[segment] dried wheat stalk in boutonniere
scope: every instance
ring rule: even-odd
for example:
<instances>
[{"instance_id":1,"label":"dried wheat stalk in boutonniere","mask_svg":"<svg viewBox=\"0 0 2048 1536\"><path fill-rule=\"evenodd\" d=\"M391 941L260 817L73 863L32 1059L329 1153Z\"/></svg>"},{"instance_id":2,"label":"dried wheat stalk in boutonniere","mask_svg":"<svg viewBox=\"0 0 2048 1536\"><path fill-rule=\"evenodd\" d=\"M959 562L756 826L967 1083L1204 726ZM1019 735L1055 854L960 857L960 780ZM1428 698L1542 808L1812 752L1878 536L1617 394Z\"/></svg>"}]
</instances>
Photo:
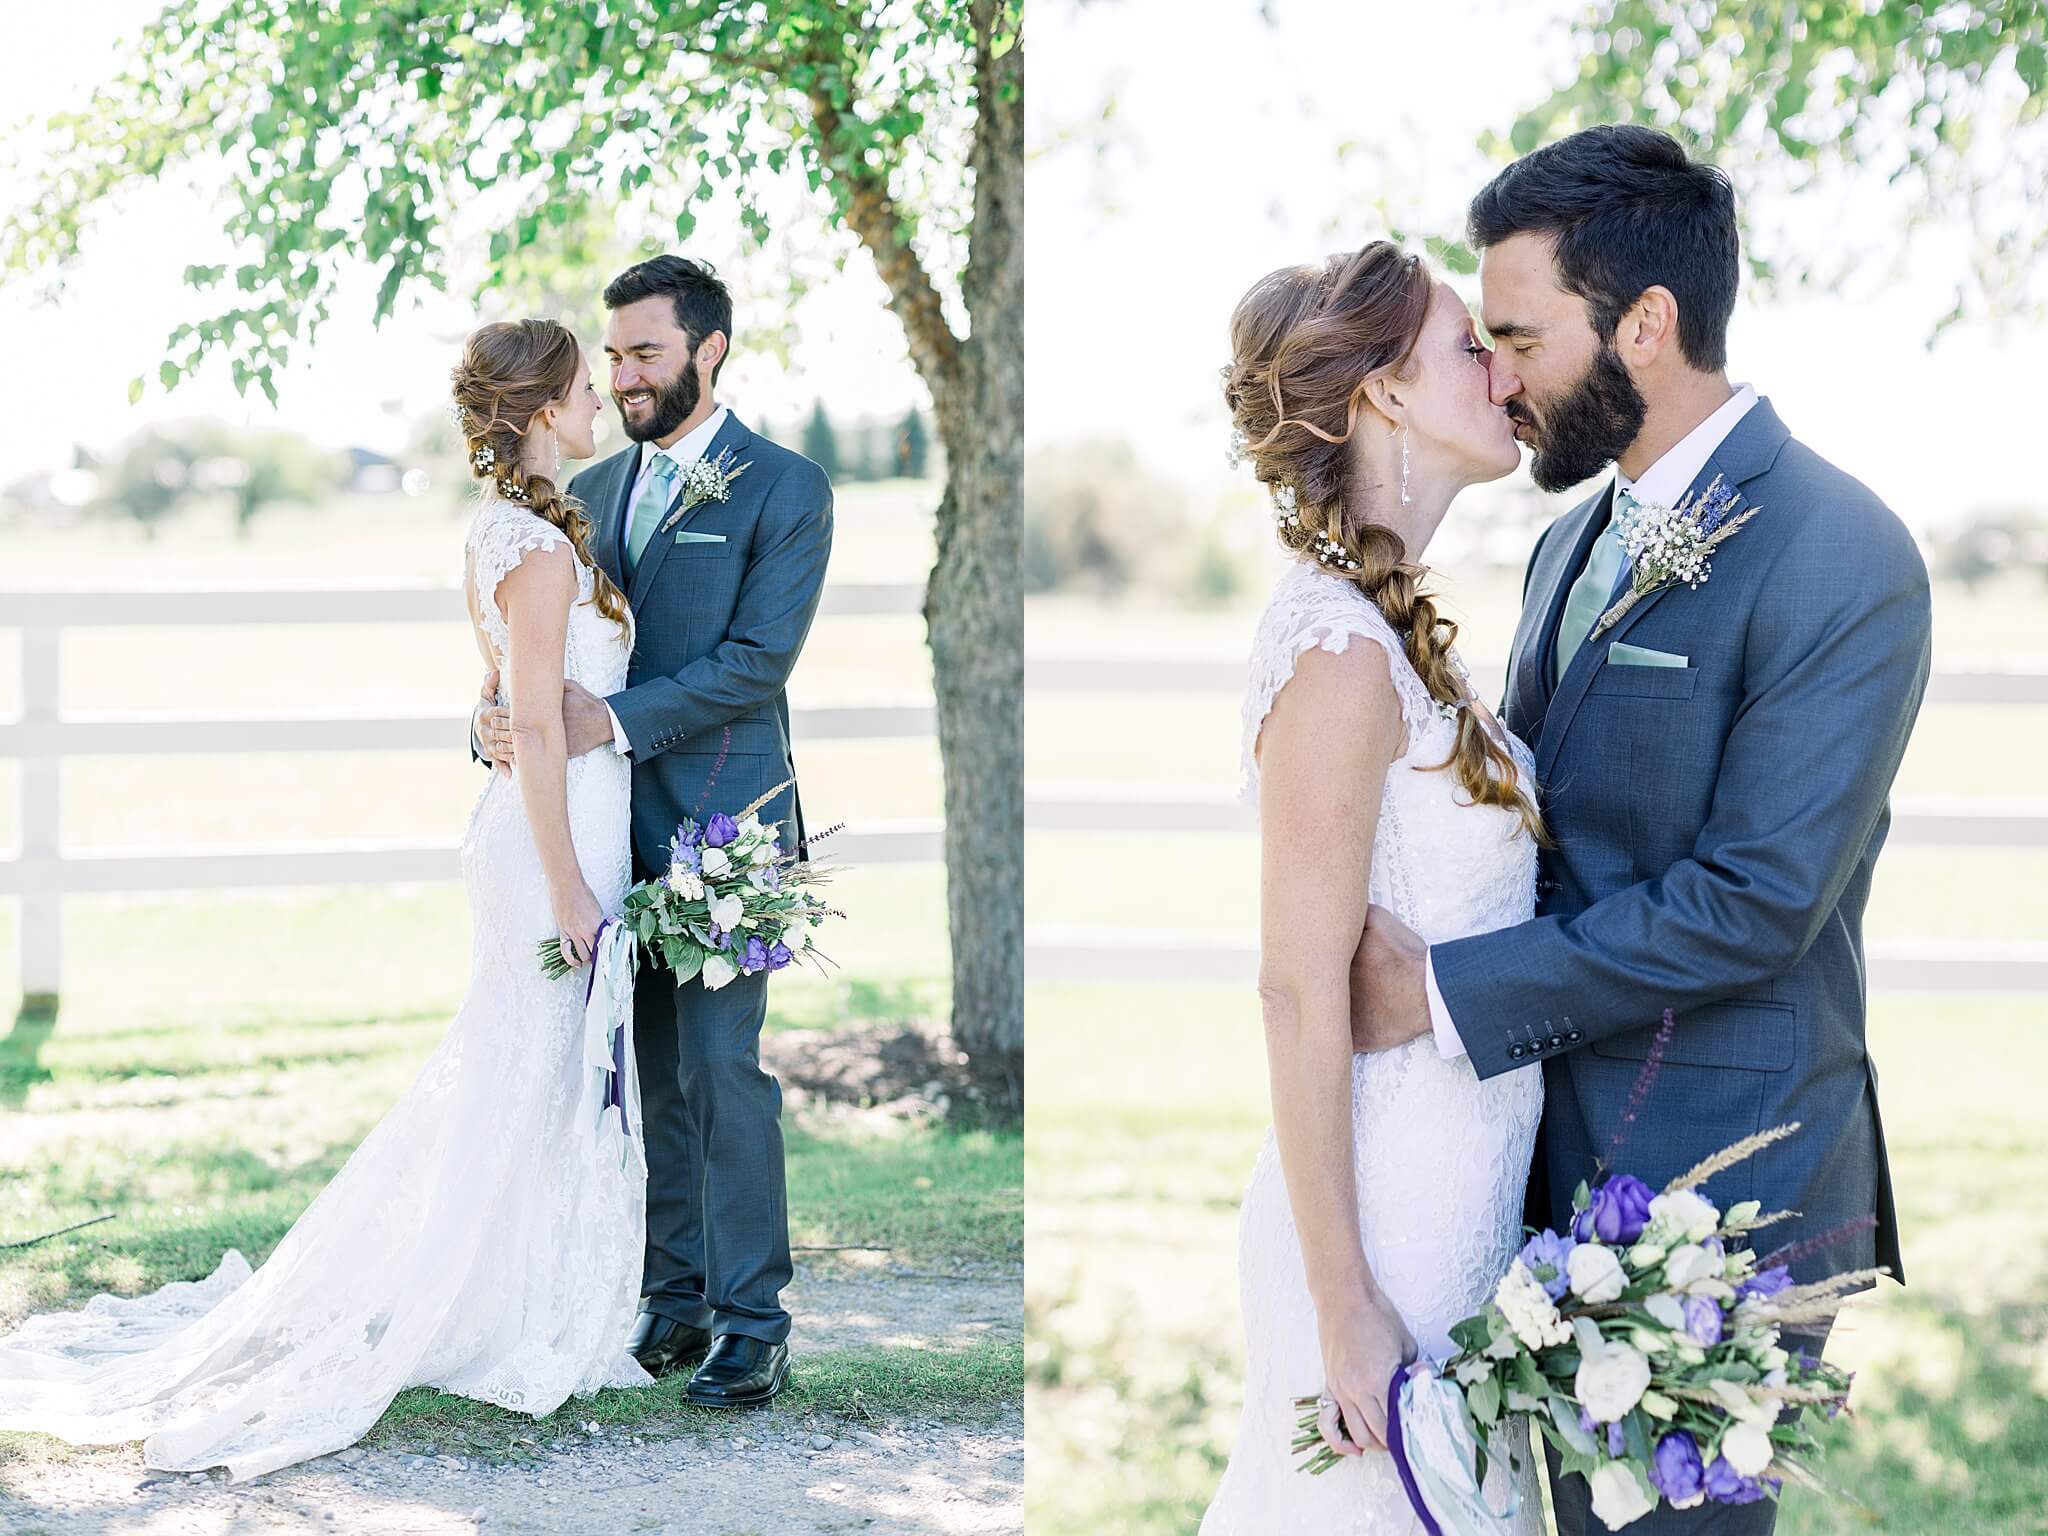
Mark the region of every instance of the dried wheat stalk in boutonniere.
<instances>
[{"instance_id":1,"label":"dried wheat stalk in boutonniere","mask_svg":"<svg viewBox=\"0 0 2048 1536\"><path fill-rule=\"evenodd\" d=\"M1704 584L1711 573L1711 554L1763 508L1753 506L1732 517L1727 516L1739 495L1718 476L1696 496L1690 493L1671 509L1655 503L1642 503L1619 515L1615 523L1631 567L1630 589L1595 622L1587 638L1596 638L1627 614L1640 599L1665 586L1683 581L1691 589Z\"/></svg>"}]
</instances>

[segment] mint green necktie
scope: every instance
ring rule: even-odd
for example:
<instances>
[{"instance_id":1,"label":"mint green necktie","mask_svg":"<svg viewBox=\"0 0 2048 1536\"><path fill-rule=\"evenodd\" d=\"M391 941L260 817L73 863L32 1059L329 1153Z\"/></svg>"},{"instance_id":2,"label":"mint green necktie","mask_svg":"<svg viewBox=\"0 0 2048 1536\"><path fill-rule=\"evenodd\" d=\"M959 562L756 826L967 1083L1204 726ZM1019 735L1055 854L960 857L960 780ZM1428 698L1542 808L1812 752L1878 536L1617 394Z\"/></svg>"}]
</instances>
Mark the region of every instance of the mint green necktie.
<instances>
[{"instance_id":1,"label":"mint green necktie","mask_svg":"<svg viewBox=\"0 0 2048 1536\"><path fill-rule=\"evenodd\" d=\"M1573 658L1586 640L1593 625L1608 606L1624 555L1617 524L1624 509L1637 505L1634 498L1617 486L1610 521L1591 547L1584 570L1572 586L1560 621L1555 651L1554 684L1559 683Z\"/></svg>"},{"instance_id":2,"label":"mint green necktie","mask_svg":"<svg viewBox=\"0 0 2048 1536\"><path fill-rule=\"evenodd\" d=\"M656 526L667 507L679 472L676 462L665 453L656 456L648 477L633 507L628 538L628 574L636 570Z\"/></svg>"}]
</instances>

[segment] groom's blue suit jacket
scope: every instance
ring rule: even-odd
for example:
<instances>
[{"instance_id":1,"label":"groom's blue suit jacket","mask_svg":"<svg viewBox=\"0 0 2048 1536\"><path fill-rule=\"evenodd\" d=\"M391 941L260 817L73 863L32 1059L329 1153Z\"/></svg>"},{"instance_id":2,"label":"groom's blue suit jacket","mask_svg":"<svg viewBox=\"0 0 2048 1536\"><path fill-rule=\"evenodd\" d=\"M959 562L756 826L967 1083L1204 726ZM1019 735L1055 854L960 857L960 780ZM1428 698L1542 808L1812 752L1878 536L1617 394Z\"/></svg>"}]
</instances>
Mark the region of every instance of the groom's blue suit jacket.
<instances>
[{"instance_id":1,"label":"groom's blue suit jacket","mask_svg":"<svg viewBox=\"0 0 2048 1536\"><path fill-rule=\"evenodd\" d=\"M1607 1150L1664 1009L1678 1016L1661 1072L1614 1165L1656 1187L1733 1141L1790 1120L1803 1129L1707 1182L1703 1192L1723 1206L1749 1197L1802 1215L1759 1234L1760 1252L1875 1213L1879 1224L1794 1266L1796 1279L1882 1262L1902 1274L1891 1187L1865 1030L1867 977L1862 928L1874 863L1889 831L1888 795L1926 686L1930 657L1930 595L1923 561L1905 528L1873 493L1792 438L1767 401L1758 401L1717 449L1694 488L1721 476L1757 514L1716 550L1704 585L1661 589L1580 650L1553 689L1556 631L1567 592L1609 516L1610 486L1550 526L1532 556L1503 709L1507 725L1533 746L1546 819L1557 846L1543 855L1534 921L1432 948L1433 972L1480 1077L1540 1062L1547 1096L1530 1191L1530 1221L1546 1226L1569 1219L1571 1191ZM1685 657L1684 666L1617 665L1607 653L1617 640Z\"/></svg>"},{"instance_id":2,"label":"groom's blue suit jacket","mask_svg":"<svg viewBox=\"0 0 2048 1536\"><path fill-rule=\"evenodd\" d=\"M641 459L637 442L573 478L568 487L594 522L593 555L628 596L637 620L627 688L607 699L633 747L632 840L636 880L666 872L669 841L683 817L735 812L794 773L786 683L818 609L832 542L833 514L830 482L821 466L748 430L731 415L707 446L707 461L729 451L728 466L748 466L731 485L730 500L704 502L652 537L634 573L624 570L630 499ZM784 847L803 835L801 807L793 785L770 801L760 815L784 825Z\"/></svg>"}]
</instances>

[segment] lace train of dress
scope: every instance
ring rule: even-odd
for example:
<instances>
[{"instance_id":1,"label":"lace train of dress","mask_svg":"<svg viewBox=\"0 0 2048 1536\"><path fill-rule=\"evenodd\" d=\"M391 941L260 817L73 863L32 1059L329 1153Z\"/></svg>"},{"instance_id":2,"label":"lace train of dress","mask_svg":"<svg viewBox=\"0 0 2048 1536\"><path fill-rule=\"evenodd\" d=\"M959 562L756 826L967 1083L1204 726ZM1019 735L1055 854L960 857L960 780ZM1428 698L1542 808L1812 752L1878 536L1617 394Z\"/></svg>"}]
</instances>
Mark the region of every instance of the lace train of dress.
<instances>
[{"instance_id":1,"label":"lace train of dress","mask_svg":"<svg viewBox=\"0 0 2048 1536\"><path fill-rule=\"evenodd\" d=\"M181 1471L224 1465L236 1481L342 1448L362 1437L402 1388L422 1384L540 1416L575 1394L650 1381L624 1347L638 1303L646 1178L632 1046L625 1050L628 1135L602 1109L601 1076L584 1065L585 971L552 983L541 976L535 947L555 931L546 885L515 780L492 772L468 824L461 857L474 931L465 1001L414 1082L256 1271L231 1250L210 1277L133 1298L98 1296L81 1310L40 1315L0 1342L0 1428L38 1430L83 1445L142 1439L148 1466ZM617 912L629 881L629 763L612 752L594 752L569 763L571 833L586 880L606 911ZM494 589L528 551L554 548L564 536L529 511L495 499L480 507L468 541L483 628L502 662L510 642ZM601 696L624 685L629 645L589 603L591 572L582 569L566 645L565 674Z\"/></svg>"},{"instance_id":2,"label":"lace train of dress","mask_svg":"<svg viewBox=\"0 0 2048 1536\"><path fill-rule=\"evenodd\" d=\"M1542 1100L1541 1071L1527 1068L1480 1081L1466 1058L1445 1059L1429 1035L1394 1050L1352 1058L1354 1174L1361 1233L1370 1268L1427 1355L1440 1360L1453 1352L1448 1327L1483 1306L1520 1244L1523 1197ZM1535 847L1513 813L1469 801L1444 763L1456 726L1409 665L1399 636L1355 585L1303 564L1282 576L1258 629L1243 722L1243 767L1248 794L1257 784L1257 733L1300 656L1314 647L1341 654L1356 636L1385 649L1408 735L1406 749L1390 768L1375 838L1369 893L1431 943L1506 926L1534 914ZM1317 1321L1274 1138L1267 1133L1240 1210L1239 1280L1247 1363L1243 1412L1229 1465L1201 1527L1202 1536L1313 1530L1320 1536L1407 1536L1421 1532L1388 1456L1370 1452L1314 1477L1296 1470L1294 1399L1322 1391L1323 1371ZM1517 1534L1542 1531L1534 1462L1522 1440ZM1496 1462L1485 1491L1496 1510L1507 1502L1509 1469ZM1509 737L1510 750L1525 781L1534 771L1526 747Z\"/></svg>"}]
</instances>

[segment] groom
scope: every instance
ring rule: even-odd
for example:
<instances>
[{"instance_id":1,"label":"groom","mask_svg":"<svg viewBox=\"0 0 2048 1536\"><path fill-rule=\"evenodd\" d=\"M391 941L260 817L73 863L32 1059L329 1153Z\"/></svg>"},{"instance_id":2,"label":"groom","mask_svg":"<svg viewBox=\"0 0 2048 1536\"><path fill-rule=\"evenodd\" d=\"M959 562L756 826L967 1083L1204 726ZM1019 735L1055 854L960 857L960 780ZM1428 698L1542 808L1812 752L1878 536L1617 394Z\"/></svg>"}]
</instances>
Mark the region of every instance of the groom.
<instances>
[{"instance_id":1,"label":"groom","mask_svg":"<svg viewBox=\"0 0 2048 1536\"><path fill-rule=\"evenodd\" d=\"M1479 251L1493 395L1534 450L1533 479L1560 491L1615 465L1615 474L1541 535L1530 563L1503 709L1507 725L1532 746L1553 848L1542 854L1535 919L1503 930L1427 947L1387 911L1371 908L1354 978L1354 1042L1373 1050L1430 1033L1445 1056L1467 1055L1480 1078L1540 1063L1547 1097L1530 1188L1529 1221L1557 1227L1616 1132L1663 1009L1678 1016L1658 1080L1618 1164L1655 1188L1735 1140L1791 1120L1802 1130L1707 1183L1708 1198L1799 1211L1771 1240L1825 1239L1792 1266L1796 1280L1880 1264L1901 1275L1894 1206L1865 1031L1863 915L1889 821L1887 798L1929 676L1930 614L1926 570L1905 528L1873 493L1793 438L1768 401L1725 375L1725 339L1740 269L1734 201L1725 178L1652 129L1602 126L1573 135L1509 165L1471 204L1470 236ZM1716 549L1703 585L1665 584L1604 629L1600 620L1630 586L1616 508L1677 502L1718 480L1753 517ZM1659 1509L1641 1528L1659 1532L1768 1533L1775 1502ZM1562 1533L1593 1530L1586 1480L1552 1478ZM1837 1231L1875 1213L1877 1227ZM1818 1353L1827 1325L1801 1343Z\"/></svg>"},{"instance_id":2,"label":"groom","mask_svg":"<svg viewBox=\"0 0 2048 1536\"><path fill-rule=\"evenodd\" d=\"M593 553L633 606L637 636L625 690L602 700L569 683L563 700L569 752L616 751L632 758L632 863L636 882L666 873L669 842L683 818L732 813L793 776L786 684L818 608L832 541L832 489L819 465L751 433L714 395L732 340L732 297L707 265L667 254L630 267L605 290L610 385L630 446L573 478L568 487L594 522ZM778 1296L791 1277L779 1084L760 1065L757 1047L766 1012L767 973L739 977L716 992L645 965L637 980L635 1034L649 1175L642 1308L628 1347L654 1376L699 1361L686 1396L702 1406L746 1406L770 1400L786 1382L789 1317ZM728 499L683 506L685 474L701 462L731 476ZM802 838L801 812L793 785L762 808L788 848ZM483 710L478 731L494 760L510 758L503 711Z\"/></svg>"}]
</instances>

